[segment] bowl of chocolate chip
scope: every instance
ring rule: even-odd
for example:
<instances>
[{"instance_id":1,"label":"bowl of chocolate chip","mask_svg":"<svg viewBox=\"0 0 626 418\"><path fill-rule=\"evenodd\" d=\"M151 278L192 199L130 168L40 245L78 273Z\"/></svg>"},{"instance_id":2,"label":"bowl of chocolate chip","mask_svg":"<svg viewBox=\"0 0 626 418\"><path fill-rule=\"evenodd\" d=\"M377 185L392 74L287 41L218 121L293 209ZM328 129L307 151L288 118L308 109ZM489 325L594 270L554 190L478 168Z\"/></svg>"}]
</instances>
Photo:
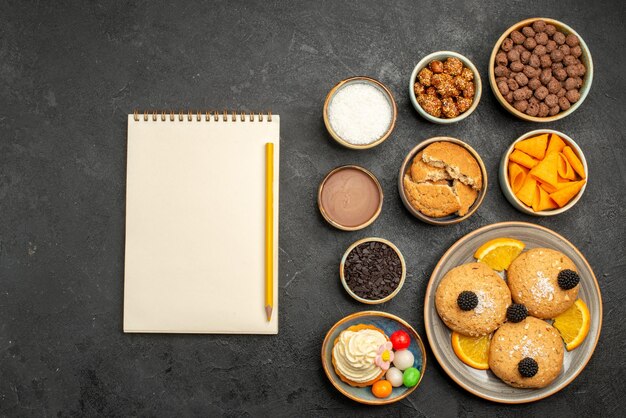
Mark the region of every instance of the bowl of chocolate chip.
<instances>
[{"instance_id":1,"label":"bowl of chocolate chip","mask_svg":"<svg viewBox=\"0 0 626 418\"><path fill-rule=\"evenodd\" d=\"M491 88L495 96L505 109L520 119L535 122L551 122L565 117L572 113L582 104L590 89L593 77L593 63L588 47L578 33L564 23L548 18L532 18L520 22L510 27L495 44L490 60L489 79Z\"/></svg>"},{"instance_id":2,"label":"bowl of chocolate chip","mask_svg":"<svg viewBox=\"0 0 626 418\"><path fill-rule=\"evenodd\" d=\"M391 300L402 288L406 275L406 264L404 258L398 248L388 240L376 237L369 237L357 241L348 247L341 260L339 269L341 282L348 294L357 301L367 304L379 304Z\"/></svg>"},{"instance_id":3,"label":"bowl of chocolate chip","mask_svg":"<svg viewBox=\"0 0 626 418\"><path fill-rule=\"evenodd\" d=\"M473 63L467 58L460 54L450 51L439 51L428 55L418 62L413 71L409 81L409 94L412 105L420 115L431 122L439 124L450 124L458 122L469 116L476 108L480 100L482 89L482 85L479 73Z\"/></svg>"}]
</instances>

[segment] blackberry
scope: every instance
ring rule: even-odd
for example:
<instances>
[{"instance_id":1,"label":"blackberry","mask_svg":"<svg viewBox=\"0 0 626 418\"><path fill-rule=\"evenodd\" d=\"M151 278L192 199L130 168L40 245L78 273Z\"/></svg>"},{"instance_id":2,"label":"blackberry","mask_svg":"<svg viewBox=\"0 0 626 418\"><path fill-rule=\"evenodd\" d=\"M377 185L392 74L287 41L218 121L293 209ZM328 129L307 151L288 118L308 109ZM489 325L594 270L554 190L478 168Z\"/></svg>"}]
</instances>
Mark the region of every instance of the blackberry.
<instances>
[{"instance_id":1,"label":"blackberry","mask_svg":"<svg viewBox=\"0 0 626 418\"><path fill-rule=\"evenodd\" d=\"M457 299L457 304L461 310L465 311L469 311L473 309L477 306L478 302L478 298L476 294L471 291L462 291L459 295Z\"/></svg>"},{"instance_id":2,"label":"blackberry","mask_svg":"<svg viewBox=\"0 0 626 418\"><path fill-rule=\"evenodd\" d=\"M524 357L518 364L518 370L521 375L526 378L530 378L536 375L538 371L538 364L534 359L529 357Z\"/></svg>"},{"instance_id":3,"label":"blackberry","mask_svg":"<svg viewBox=\"0 0 626 418\"><path fill-rule=\"evenodd\" d=\"M516 323L523 321L528 315L528 311L526 307L522 304L513 303L507 308L506 317L509 322Z\"/></svg>"},{"instance_id":4,"label":"blackberry","mask_svg":"<svg viewBox=\"0 0 626 418\"><path fill-rule=\"evenodd\" d=\"M558 277L558 284L561 289L565 290L569 290L573 288L579 284L580 278L578 274L574 271L566 269L559 272Z\"/></svg>"}]
</instances>

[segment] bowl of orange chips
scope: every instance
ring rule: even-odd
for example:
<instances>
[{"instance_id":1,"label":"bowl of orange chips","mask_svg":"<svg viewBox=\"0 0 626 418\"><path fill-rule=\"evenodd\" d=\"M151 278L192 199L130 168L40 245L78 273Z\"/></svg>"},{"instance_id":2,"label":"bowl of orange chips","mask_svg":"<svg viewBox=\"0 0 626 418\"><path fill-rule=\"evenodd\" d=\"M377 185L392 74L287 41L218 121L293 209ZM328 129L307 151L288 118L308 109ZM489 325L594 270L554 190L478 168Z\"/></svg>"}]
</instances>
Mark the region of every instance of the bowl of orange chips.
<instances>
[{"instance_id":1,"label":"bowl of orange chips","mask_svg":"<svg viewBox=\"0 0 626 418\"><path fill-rule=\"evenodd\" d=\"M553 216L567 211L579 201L585 190L588 178L588 166L582 150L570 137L561 132L548 129L541 129L526 133L514 141L502 157L499 170L499 180L502 191L509 202L520 211L527 214L538 216Z\"/></svg>"}]
</instances>

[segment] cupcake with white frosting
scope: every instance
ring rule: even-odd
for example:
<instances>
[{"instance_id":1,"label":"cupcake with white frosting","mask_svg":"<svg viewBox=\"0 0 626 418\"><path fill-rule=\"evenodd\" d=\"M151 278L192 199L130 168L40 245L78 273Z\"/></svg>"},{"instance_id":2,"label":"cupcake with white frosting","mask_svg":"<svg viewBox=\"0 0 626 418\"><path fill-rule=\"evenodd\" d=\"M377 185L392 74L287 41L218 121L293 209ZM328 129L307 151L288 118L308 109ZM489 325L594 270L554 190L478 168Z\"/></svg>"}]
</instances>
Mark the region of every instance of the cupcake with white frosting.
<instances>
[{"instance_id":1,"label":"cupcake with white frosting","mask_svg":"<svg viewBox=\"0 0 626 418\"><path fill-rule=\"evenodd\" d=\"M342 381L352 386L359 387L369 386L382 378L389 367L390 362L393 358L393 354L388 338L383 331L372 325L359 324L352 326L341 332L335 341L332 353L332 362L336 373Z\"/></svg>"}]
</instances>

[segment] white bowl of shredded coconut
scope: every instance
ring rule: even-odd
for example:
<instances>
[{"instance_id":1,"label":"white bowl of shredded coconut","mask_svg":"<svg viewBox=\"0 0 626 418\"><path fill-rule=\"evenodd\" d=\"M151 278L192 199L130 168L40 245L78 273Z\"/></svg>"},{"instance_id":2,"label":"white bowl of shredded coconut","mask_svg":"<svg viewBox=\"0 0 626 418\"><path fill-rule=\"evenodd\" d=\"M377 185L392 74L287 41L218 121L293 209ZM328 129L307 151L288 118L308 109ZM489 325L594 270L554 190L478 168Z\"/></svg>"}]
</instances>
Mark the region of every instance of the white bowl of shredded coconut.
<instances>
[{"instance_id":1,"label":"white bowl of shredded coconut","mask_svg":"<svg viewBox=\"0 0 626 418\"><path fill-rule=\"evenodd\" d=\"M359 76L343 80L333 87L328 94L325 101L323 111L324 122L331 137L343 146L353 149L368 149L380 144L389 137L394 128L397 115L397 107L392 95L388 88L378 81L369 77Z\"/></svg>"}]
</instances>

